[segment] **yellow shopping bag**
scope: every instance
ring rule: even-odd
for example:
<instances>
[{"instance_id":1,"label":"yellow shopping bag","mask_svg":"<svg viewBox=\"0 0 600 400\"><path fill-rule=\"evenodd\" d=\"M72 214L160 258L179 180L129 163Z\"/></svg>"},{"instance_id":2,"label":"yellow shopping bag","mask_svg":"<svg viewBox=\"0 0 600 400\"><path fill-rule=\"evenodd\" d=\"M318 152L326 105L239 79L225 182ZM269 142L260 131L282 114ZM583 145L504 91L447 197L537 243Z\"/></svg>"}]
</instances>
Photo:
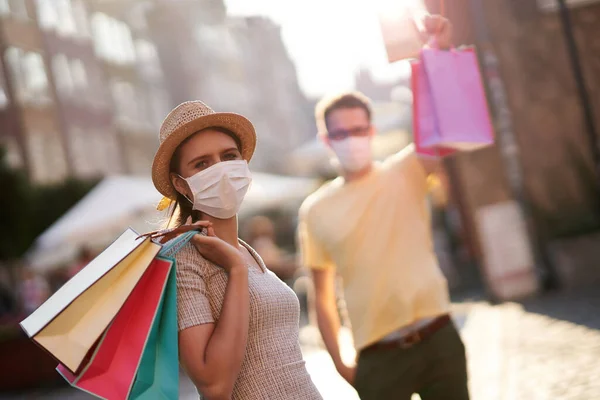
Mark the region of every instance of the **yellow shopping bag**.
<instances>
[{"instance_id":1,"label":"yellow shopping bag","mask_svg":"<svg viewBox=\"0 0 600 400\"><path fill-rule=\"evenodd\" d=\"M148 237L141 237L129 228L112 244L63 286L33 313L20 324L29 337L46 350L70 371L76 373L90 350L117 314L136 285L161 248L161 245L154 242Z\"/></svg>"}]
</instances>

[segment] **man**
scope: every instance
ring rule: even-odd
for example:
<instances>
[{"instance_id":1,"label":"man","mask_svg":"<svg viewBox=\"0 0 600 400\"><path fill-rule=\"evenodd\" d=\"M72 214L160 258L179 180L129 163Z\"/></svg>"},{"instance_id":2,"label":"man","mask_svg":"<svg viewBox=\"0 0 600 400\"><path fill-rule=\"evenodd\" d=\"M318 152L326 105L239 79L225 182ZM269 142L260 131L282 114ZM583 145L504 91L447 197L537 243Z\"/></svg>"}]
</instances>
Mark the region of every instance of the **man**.
<instances>
[{"instance_id":1,"label":"man","mask_svg":"<svg viewBox=\"0 0 600 400\"><path fill-rule=\"evenodd\" d=\"M419 393L422 399L468 400L465 349L456 329L449 316L449 295L446 280L439 268L433 248L429 214L426 201L428 175L436 171L437 163L419 158L412 145L379 164L372 163L370 146L375 130L371 123L371 111L368 100L360 94L348 93L331 99L325 99L317 106L316 117L320 136L335 154L341 170L341 176L321 188L305 201L300 211L299 236L304 263L311 269L315 288L315 304L318 324L325 344L339 373L356 388L362 400L409 400L413 393ZM341 357L338 339L340 320L336 306L335 281L337 273L342 277L346 304L358 357L356 367L344 364ZM441 16L430 16L424 21L427 32L434 38L441 49L450 45L450 23Z\"/></svg>"}]
</instances>

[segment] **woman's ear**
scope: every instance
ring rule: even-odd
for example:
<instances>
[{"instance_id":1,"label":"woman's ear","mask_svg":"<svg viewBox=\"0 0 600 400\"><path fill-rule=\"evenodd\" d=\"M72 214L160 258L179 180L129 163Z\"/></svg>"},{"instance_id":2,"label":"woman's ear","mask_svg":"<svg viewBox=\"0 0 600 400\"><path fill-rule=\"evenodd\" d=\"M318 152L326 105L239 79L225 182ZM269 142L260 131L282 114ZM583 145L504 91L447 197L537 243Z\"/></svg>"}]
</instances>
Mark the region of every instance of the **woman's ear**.
<instances>
[{"instance_id":1,"label":"woman's ear","mask_svg":"<svg viewBox=\"0 0 600 400\"><path fill-rule=\"evenodd\" d=\"M187 197L187 198L191 198L189 186L185 180L178 175L174 173L171 173L170 176L171 182L175 189L181 194Z\"/></svg>"}]
</instances>

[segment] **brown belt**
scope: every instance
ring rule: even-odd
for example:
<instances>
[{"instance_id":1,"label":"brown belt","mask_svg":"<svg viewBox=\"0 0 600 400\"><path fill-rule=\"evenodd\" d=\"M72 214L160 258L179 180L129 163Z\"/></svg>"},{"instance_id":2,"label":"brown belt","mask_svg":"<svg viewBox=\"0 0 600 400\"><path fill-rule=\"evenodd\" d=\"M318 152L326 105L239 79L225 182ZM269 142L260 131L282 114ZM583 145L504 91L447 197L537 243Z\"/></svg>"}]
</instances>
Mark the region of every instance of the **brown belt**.
<instances>
[{"instance_id":1,"label":"brown belt","mask_svg":"<svg viewBox=\"0 0 600 400\"><path fill-rule=\"evenodd\" d=\"M375 350L381 350L399 348L407 349L429 338L435 333L446 326L451 320L450 316L447 314L436 318L428 324L423 327L404 336L396 340L384 341L377 342L361 350L361 352L369 352Z\"/></svg>"}]
</instances>

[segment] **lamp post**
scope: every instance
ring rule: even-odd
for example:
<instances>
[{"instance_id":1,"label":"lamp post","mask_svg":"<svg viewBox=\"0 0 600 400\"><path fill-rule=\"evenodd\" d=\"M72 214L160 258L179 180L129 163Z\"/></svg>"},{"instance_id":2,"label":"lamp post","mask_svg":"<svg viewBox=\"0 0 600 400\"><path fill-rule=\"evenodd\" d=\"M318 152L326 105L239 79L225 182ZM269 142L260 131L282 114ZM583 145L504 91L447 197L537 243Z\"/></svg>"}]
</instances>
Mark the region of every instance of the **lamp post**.
<instances>
[{"instance_id":1,"label":"lamp post","mask_svg":"<svg viewBox=\"0 0 600 400\"><path fill-rule=\"evenodd\" d=\"M579 96L579 101L583 111L586 130L592 154L596 174L600 184L600 152L598 136L597 135L593 112L588 92L574 35L570 12L565 0L557 0L558 4L558 9L562 24L568 52Z\"/></svg>"}]
</instances>

